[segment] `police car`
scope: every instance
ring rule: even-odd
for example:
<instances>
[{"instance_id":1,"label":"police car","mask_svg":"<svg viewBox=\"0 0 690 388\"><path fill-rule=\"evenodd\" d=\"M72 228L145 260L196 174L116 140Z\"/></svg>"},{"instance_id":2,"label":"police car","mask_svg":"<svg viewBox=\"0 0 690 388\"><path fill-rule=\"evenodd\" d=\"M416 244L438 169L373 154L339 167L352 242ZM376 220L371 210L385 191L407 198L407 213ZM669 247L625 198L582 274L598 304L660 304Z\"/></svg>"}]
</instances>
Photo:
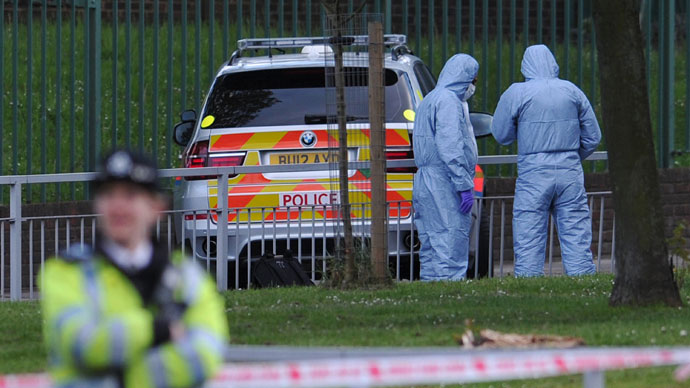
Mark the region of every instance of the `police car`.
<instances>
[{"instance_id":1,"label":"police car","mask_svg":"<svg viewBox=\"0 0 690 388\"><path fill-rule=\"evenodd\" d=\"M174 131L174 141L185 147L181 157L185 168L228 166L255 166L286 165L295 167L293 172L269 172L231 176L228 183L228 252L229 268L246 268L247 258L254 260L266 252L281 254L289 248L315 278L322 267L316 261L333 255L338 222L339 189L333 171L305 171L299 166L336 162L338 144L332 111L328 109L326 101L333 100L333 54L326 38L247 39L238 41L238 49L218 72L200 112L185 111ZM434 88L436 81L426 65L408 49L405 35L384 35L387 54L384 59L386 151L387 160L412 159L412 134L415 108L426 94ZM175 188L174 200L175 216L176 237L200 260L216 258L216 213L193 210L218 208L216 177L181 178ZM408 260L419 244L413 229L412 188L414 168L387 169L387 199L390 203L388 245L390 257ZM361 103L361 95L367 96L366 76L363 82L346 82L346 102L349 139L365 139L363 144L348 140L348 157L350 161L369 161L368 140L368 107ZM351 169L349 173L349 190L355 204L351 213L356 234L366 238L370 211L363 205L358 207L357 198L371 197L368 169ZM367 74L367 53L346 51L344 55L345 72ZM491 115L472 112L475 135L489 135ZM471 255L475 252L475 241L488 244L488 232L478 239L479 229L474 222ZM480 249L479 273L484 276L488 270L487 249ZM483 194L483 173L477 165L475 184L476 197ZM350 46L367 45L367 36L350 36L346 40ZM408 264L399 267L401 277L411 276ZM468 276L474 276L474 261L471 257ZM481 218L474 209L475 220ZM265 56L249 56L260 52ZM296 53L284 53L290 48Z\"/></svg>"}]
</instances>

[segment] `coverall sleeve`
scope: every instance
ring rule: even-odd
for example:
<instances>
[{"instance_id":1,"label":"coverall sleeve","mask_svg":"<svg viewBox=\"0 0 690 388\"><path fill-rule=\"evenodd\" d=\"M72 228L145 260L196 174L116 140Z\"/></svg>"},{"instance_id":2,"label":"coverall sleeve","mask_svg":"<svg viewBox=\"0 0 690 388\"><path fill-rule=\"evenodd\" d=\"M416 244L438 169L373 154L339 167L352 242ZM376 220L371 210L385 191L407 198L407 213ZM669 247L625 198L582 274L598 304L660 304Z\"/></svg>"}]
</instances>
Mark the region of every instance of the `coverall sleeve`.
<instances>
[{"instance_id":1,"label":"coverall sleeve","mask_svg":"<svg viewBox=\"0 0 690 388\"><path fill-rule=\"evenodd\" d=\"M578 109L580 128L580 146L579 153L581 160L585 160L589 156L595 151L601 140L601 131L595 114L589 101L584 93L578 89L578 91L580 102Z\"/></svg>"},{"instance_id":2,"label":"coverall sleeve","mask_svg":"<svg viewBox=\"0 0 690 388\"><path fill-rule=\"evenodd\" d=\"M98 307L94 305L94 297L88 293L96 292L94 273L78 263L70 263L56 258L46 263L43 279L41 304L44 316L44 330L49 352L85 371L97 371L125 365L142 354L151 344L153 337L153 315L144 309L135 307L115 317L106 317L98 311Z\"/></svg>"},{"instance_id":3,"label":"coverall sleeve","mask_svg":"<svg viewBox=\"0 0 690 388\"><path fill-rule=\"evenodd\" d=\"M126 387L150 386L155 387L185 387L198 386L204 381L212 377L222 365L225 346L228 340L228 328L223 300L216 291L214 283L200 269L196 275L202 279L196 282L192 279L191 284L197 283L195 290L187 290L192 299L189 306L184 315L183 321L186 332L183 338L173 342L169 342L150 350L141 361L134 364L125 372ZM185 282L190 283L189 278Z\"/></svg>"},{"instance_id":4,"label":"coverall sleeve","mask_svg":"<svg viewBox=\"0 0 690 388\"><path fill-rule=\"evenodd\" d=\"M517 89L515 85L511 85L503 94L500 98L495 111L492 123L491 132L495 139L502 145L508 145L514 142L517 138L517 128L519 112L519 102L517 98Z\"/></svg>"},{"instance_id":5,"label":"coverall sleeve","mask_svg":"<svg viewBox=\"0 0 690 388\"><path fill-rule=\"evenodd\" d=\"M450 96L440 100L436 107L436 130L434 139L440 158L447 167L450 173L450 179L456 191L464 191L472 189L474 185L473 181L474 171L470 171L470 165L465 155L463 144L467 141L466 136L467 132L463 115L463 108L459 99L454 96Z\"/></svg>"}]
</instances>

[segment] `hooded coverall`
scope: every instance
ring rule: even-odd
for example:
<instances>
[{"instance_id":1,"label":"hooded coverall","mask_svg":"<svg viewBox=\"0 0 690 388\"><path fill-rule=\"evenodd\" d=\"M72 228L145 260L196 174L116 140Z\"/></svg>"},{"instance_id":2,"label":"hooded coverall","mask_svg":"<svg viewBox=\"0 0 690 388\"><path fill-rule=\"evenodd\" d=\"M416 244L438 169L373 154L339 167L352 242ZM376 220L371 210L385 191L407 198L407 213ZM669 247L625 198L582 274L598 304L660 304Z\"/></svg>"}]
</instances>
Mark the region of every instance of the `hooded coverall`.
<instances>
[{"instance_id":1,"label":"hooded coverall","mask_svg":"<svg viewBox=\"0 0 690 388\"><path fill-rule=\"evenodd\" d=\"M415 223L421 243L420 254L420 276L422 281L449 280L460 280L465 278L468 263L469 237L471 222L471 213L461 213L459 192L473 190L477 151L474 136L467 124L466 114L461 101L468 87L477 75L479 65L475 59L465 54L457 54L448 60L441 72L438 84L423 100L418 107L414 124L413 141L415 162L418 170L414 177L413 204L415 211Z\"/></svg>"},{"instance_id":2,"label":"hooded coverall","mask_svg":"<svg viewBox=\"0 0 690 388\"><path fill-rule=\"evenodd\" d=\"M584 177L581 162L595 151L601 139L601 132L591 105L583 92L571 82L558 78L558 66L554 57L545 45L536 45L526 48L521 67L526 82L512 84L501 97L493 117L492 134L500 144L507 145L517 140L518 146L518 178L516 184L513 214L513 228L516 276L543 276L548 218L552 213L557 226L565 273L571 276L595 273L591 250L591 222L584 184Z\"/></svg>"}]
</instances>

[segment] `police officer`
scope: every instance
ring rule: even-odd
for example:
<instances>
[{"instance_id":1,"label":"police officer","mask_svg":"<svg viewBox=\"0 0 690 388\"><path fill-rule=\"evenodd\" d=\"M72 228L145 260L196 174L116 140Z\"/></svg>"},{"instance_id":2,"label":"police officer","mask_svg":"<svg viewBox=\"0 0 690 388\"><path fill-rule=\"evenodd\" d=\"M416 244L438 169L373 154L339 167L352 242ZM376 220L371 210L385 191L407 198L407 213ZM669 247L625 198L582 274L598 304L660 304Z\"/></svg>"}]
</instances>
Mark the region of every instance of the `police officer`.
<instances>
[{"instance_id":1,"label":"police officer","mask_svg":"<svg viewBox=\"0 0 690 388\"><path fill-rule=\"evenodd\" d=\"M49 366L56 385L60 387L187 387L198 386L213 375L221 365L224 345L229 337L223 302L209 277L194 263L184 259L180 252L169 252L153 238L153 229L160 211L165 208L165 202L158 188L156 164L144 156L118 149L105 157L94 184L95 210L98 215L99 235L93 248L73 246L46 263L42 289L42 304L45 337L49 353Z\"/></svg>"}]
</instances>

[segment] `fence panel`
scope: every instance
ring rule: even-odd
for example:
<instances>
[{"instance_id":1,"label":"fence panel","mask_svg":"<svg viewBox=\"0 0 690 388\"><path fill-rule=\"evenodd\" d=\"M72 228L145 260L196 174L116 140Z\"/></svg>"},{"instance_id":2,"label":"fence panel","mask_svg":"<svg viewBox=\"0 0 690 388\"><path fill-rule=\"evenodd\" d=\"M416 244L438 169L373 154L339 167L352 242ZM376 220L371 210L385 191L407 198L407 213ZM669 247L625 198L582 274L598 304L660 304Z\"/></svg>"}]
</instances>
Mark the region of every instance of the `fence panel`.
<instances>
[{"instance_id":1,"label":"fence panel","mask_svg":"<svg viewBox=\"0 0 690 388\"><path fill-rule=\"evenodd\" d=\"M251 263L266 254L281 254L289 249L315 283L327 280L334 269L340 265L334 257L337 226L331 221L314 218L317 211L329 211L326 206L309 206L284 209L274 208L246 208L228 209L229 220L227 244L223 248L216 237L219 212L213 208L179 211L169 211L162 214L156 225L156 237L170 249L180 249L209 272L218 275L217 257L227 256L227 272L218 282L220 288L239 289L250 288L252 280ZM5 225L14 219L0 219L0 299L4 299L14 275L21 277L21 299L37 298L40 281L38 276L46 260L73 244L92 244L96 242L96 216L92 214L80 215L23 217L21 225L22 231L21 272L5 273L5 252L11 250L4 245L11 235ZM476 205L489 214L480 221L488 223L486 240L479 234L474 235L478 247L470 257L472 262L468 276L476 278L480 276L497 277L511 276L513 272L512 240L509 226L511 217L504 210L512 205L512 197L490 197L477 200ZM409 223L413 212L403 218L399 215L390 219L388 268L392 278L398 281L419 279L418 241ZM593 208L593 232L592 251L598 273L613 273L615 261L613 246L615 226L605 221L604 214L610 211L610 193L590 193ZM551 219L544 271L547 276L563 275L563 270L558 242ZM366 245L368 222L360 219L355 226L355 236ZM275 217L265 217L286 211L300 216L295 221L278 222ZM487 260L489 271L481 274L480 260ZM194 223L194 228L178 228L178 222ZM402 202L389 203L390 208L410 207Z\"/></svg>"},{"instance_id":2,"label":"fence panel","mask_svg":"<svg viewBox=\"0 0 690 388\"><path fill-rule=\"evenodd\" d=\"M0 88L3 94L0 103L0 175L91 171L101 150L121 146L148 151L156 157L161 167L177 167L179 150L171 141L171 129L182 110L199 108L219 66L227 60L236 40L243 37L322 34L324 15L320 2L308 0L263 0L120 0L116 1L86 0L0 0ZM581 86L599 112L595 33L592 21L591 0L490 0L390 1L370 0L365 10L381 10L387 31L409 33L409 46L438 74L446 58L458 51L470 53L481 61L480 89L471 102L474 109L492 112L502 91L521 78L519 71L521 54L527 44L548 43L561 66L561 76ZM690 95L690 61L685 60L690 43L684 21L690 21L690 0L641 0L641 23L646 42L648 84L660 166L690 166L690 105L684 102ZM23 198L28 202L82 199L87 196L88 185L73 184L25 185ZM515 154L515 146L503 147L488 138L480 141L481 154ZM487 176L515 175L513 164L488 168ZM606 162L589 162L588 171L605 170ZM8 190L0 190L0 202L8 202Z\"/></svg>"},{"instance_id":3,"label":"fence panel","mask_svg":"<svg viewBox=\"0 0 690 388\"><path fill-rule=\"evenodd\" d=\"M336 252L342 229L338 205L310 205L298 206L230 208L221 200L228 197L228 185L220 184L217 190L220 200L217 207L165 211L160 216L155 226L156 237L171 250L178 249L215 275L218 289L244 289L252 287L252 263L266 254L284 254L289 250L314 282L327 281L342 264L337 257ZM68 174L14 177L5 177L0 184L11 186L12 197L10 217L0 219L0 299L32 299L38 297L39 275L46 259L74 244L95 244L97 237L97 215L72 210L69 215L22 215L22 185L30 183L89 182L94 174ZM513 275L511 212L513 196L499 197L476 197L473 213L476 217L471 234L468 277L500 277ZM410 200L388 202L388 267L391 279L412 281L419 278L419 240L413 227L414 211ZM592 250L597 272L612 272L615 267L615 222L610 191L588 193L592 221ZM353 233L359 245L361 265L367 265L369 258L365 253L370 237L371 203L352 203L353 212L360 215L353 222ZM219 182L228 182L228 176L248 167L162 170L164 177L219 175ZM545 275L563 275L560 250L551 219L547 255L545 259ZM277 171L286 166L263 166L260 171ZM402 161L411 164L412 160Z\"/></svg>"}]
</instances>

